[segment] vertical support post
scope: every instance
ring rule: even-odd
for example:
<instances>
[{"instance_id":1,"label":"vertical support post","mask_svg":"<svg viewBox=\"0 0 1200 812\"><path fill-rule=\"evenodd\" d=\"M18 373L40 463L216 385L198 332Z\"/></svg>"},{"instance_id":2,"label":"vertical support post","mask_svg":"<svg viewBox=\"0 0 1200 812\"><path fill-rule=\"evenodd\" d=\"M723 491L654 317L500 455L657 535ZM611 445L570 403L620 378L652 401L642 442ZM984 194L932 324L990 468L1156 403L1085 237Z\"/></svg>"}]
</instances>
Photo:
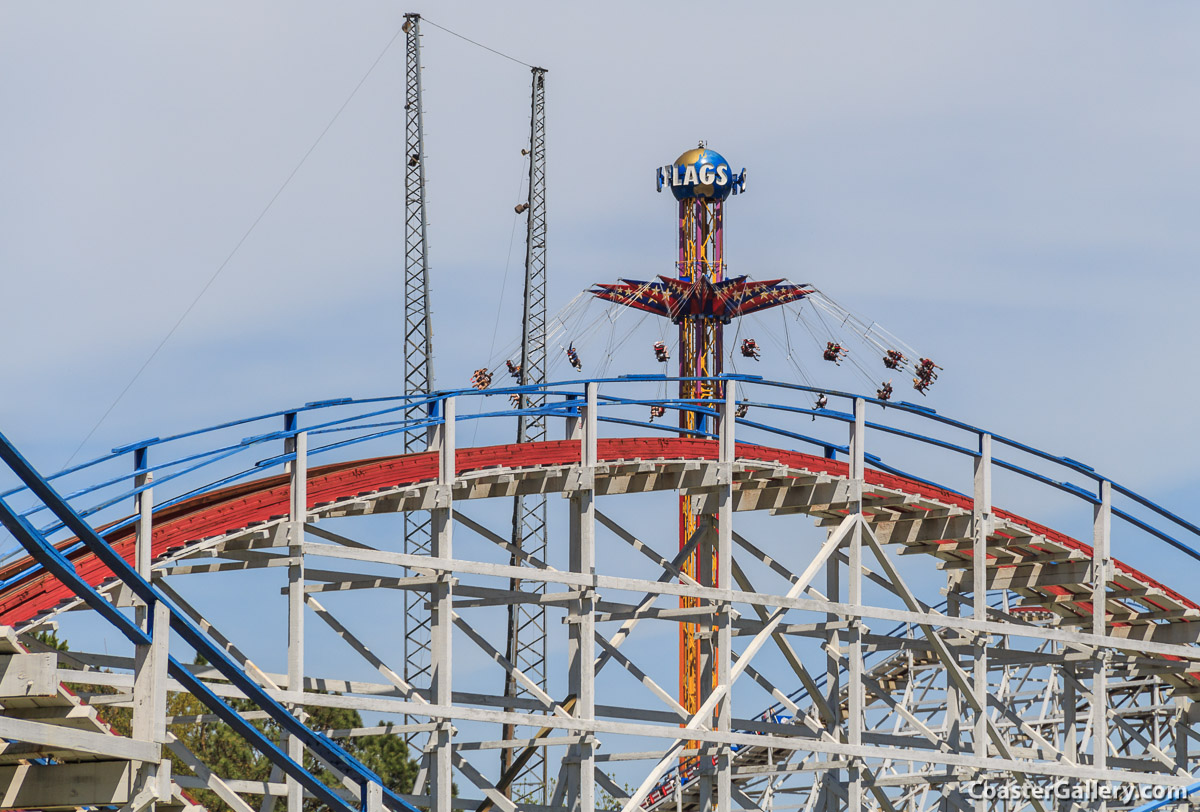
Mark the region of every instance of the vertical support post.
<instances>
[{"instance_id":1,"label":"vertical support post","mask_svg":"<svg viewBox=\"0 0 1200 812\"><path fill-rule=\"evenodd\" d=\"M716 633L715 620L691 624L691 629L696 642L695 657L698 709L713 693L716 687ZM716 587L716 549L718 528L710 515L696 514L694 503L689 503L699 535L695 559L695 569L694 576L699 584L708 587ZM698 747L699 775L699 803L698 812L714 812L713 803L716 796L714 784L716 777L713 768L715 754L719 752L719 745L696 741L693 746ZM715 609L714 603L706 600L693 599L693 605L697 607L705 604ZM715 717L715 708L713 715L703 721L706 726L711 726ZM710 430L716 431L717 427L710 423Z\"/></svg>"},{"instance_id":2,"label":"vertical support post","mask_svg":"<svg viewBox=\"0 0 1200 812\"><path fill-rule=\"evenodd\" d=\"M987 542L993 527L992 490L992 436L984 432L980 437L980 455L975 459L972 525L973 532L972 573L973 617L978 620L987 620ZM975 715L972 736L975 757L986 758L988 754L987 713L988 701L988 635L978 632L973 648L973 690L975 703L979 709ZM978 812L986 812L987 801L980 799L974 803Z\"/></svg>"},{"instance_id":3,"label":"vertical support post","mask_svg":"<svg viewBox=\"0 0 1200 812\"><path fill-rule=\"evenodd\" d=\"M138 624L151 635L151 644L135 646L134 699L132 718L132 732L135 739L163 743L167 741L166 730L167 670L169 650L169 611L166 605L158 602L148 607L139 602L134 610ZM145 447L134 450L135 475L134 480L135 488L146 488L135 495L135 506L138 518L135 527L135 569L147 582L151 580L153 512L153 492L149 485L154 476L148 469L148 451ZM170 795L170 762L164 759L154 765L145 765L141 770L142 781L152 782L158 797L164 799Z\"/></svg>"},{"instance_id":4,"label":"vertical support post","mask_svg":"<svg viewBox=\"0 0 1200 812\"><path fill-rule=\"evenodd\" d=\"M1065 663L1062 668L1064 674L1061 700L1063 715L1063 753L1065 758L1072 762L1078 763L1077 698L1077 693L1074 681L1076 671Z\"/></svg>"},{"instance_id":5,"label":"vertical support post","mask_svg":"<svg viewBox=\"0 0 1200 812\"><path fill-rule=\"evenodd\" d=\"M854 398L854 420L850 432L850 511L857 515L850 539L848 562L848 601L856 610L862 607L862 577L863 491L865 475L865 399ZM861 746L865 717L865 697L862 678L863 672L861 616L856 616L850 620L847 638L848 661L848 742L853 746ZM847 804L849 812L859 812L863 809L861 760L854 758L848 771Z\"/></svg>"},{"instance_id":6,"label":"vertical support post","mask_svg":"<svg viewBox=\"0 0 1200 812\"><path fill-rule=\"evenodd\" d=\"M149 487L153 480L153 473L148 470L148 449L143 447L135 450L134 455L136 475L134 479L135 488L142 489L135 497L135 508L138 518L135 530L135 570L147 581L151 581L153 506L153 489ZM144 607L138 607L139 621L144 629L146 620Z\"/></svg>"},{"instance_id":7,"label":"vertical support post","mask_svg":"<svg viewBox=\"0 0 1200 812\"><path fill-rule=\"evenodd\" d=\"M586 385L586 403L573 427L581 443L580 487L570 494L570 571L594 578L596 574L595 541L594 471L597 458L597 384L589 381ZM594 584L578 590L578 600L569 607L568 675L569 691L576 699L574 714L580 721L592 721L595 717L595 606L596 596ZM591 731L578 730L586 739L585 743L571 746L567 771L569 812L595 812L595 748Z\"/></svg>"},{"instance_id":8,"label":"vertical support post","mask_svg":"<svg viewBox=\"0 0 1200 812\"><path fill-rule=\"evenodd\" d=\"M845 740L841 729L844 719L842 712L840 658L838 654L842 639L836 625L841 619L839 615L831 612L826 615L826 619L830 626L826 639L826 703L835 715L835 723L838 728L834 732L839 740ZM839 806L837 793L832 790L834 784L840 783L840 770L829 769L822 774L822 784L818 804L824 799L823 812L837 812ZM842 598L840 564L838 556L830 555L826 562L826 595L831 602L840 602Z\"/></svg>"},{"instance_id":9,"label":"vertical support post","mask_svg":"<svg viewBox=\"0 0 1200 812\"><path fill-rule=\"evenodd\" d=\"M148 619L151 642L149 646L137 646L135 650L134 697L132 731L134 739L165 744L167 740L166 716L170 623L169 606L157 600L150 609ZM156 764L144 766L141 773L143 780L151 784L157 799L165 800L170 797L171 762L164 757Z\"/></svg>"},{"instance_id":10,"label":"vertical support post","mask_svg":"<svg viewBox=\"0 0 1200 812\"><path fill-rule=\"evenodd\" d=\"M566 398L569 403L573 404L574 408L574 413L567 416L565 420L565 430L564 439L571 441L583 441L583 423L585 419L585 414L581 411L581 407L578 402L578 396L574 394L568 394Z\"/></svg>"},{"instance_id":11,"label":"vertical support post","mask_svg":"<svg viewBox=\"0 0 1200 812\"><path fill-rule=\"evenodd\" d=\"M456 475L455 398L445 398L442 409L443 421L435 433L434 440L439 462L436 507L431 511L432 537L432 555L437 558L452 559L452 490ZM437 582L431 589L431 672L430 703L447 707L452 704L452 663L453 581L451 572L439 572ZM453 791L452 778L452 720L439 718L433 739L432 800L431 812L451 812Z\"/></svg>"},{"instance_id":12,"label":"vertical support post","mask_svg":"<svg viewBox=\"0 0 1200 812\"><path fill-rule=\"evenodd\" d=\"M363 812L385 812L383 801L383 789L381 784L373 782L369 782L366 786L366 797Z\"/></svg>"},{"instance_id":13,"label":"vertical support post","mask_svg":"<svg viewBox=\"0 0 1200 812\"><path fill-rule=\"evenodd\" d=\"M954 752L961 752L961 732L962 698L957 684L947 673L943 672L946 683L946 738ZM951 573L945 593L947 597L946 613L950 617L958 618L961 613L958 591L961 587ZM938 803L938 810L948 810L956 808L951 802L950 797L952 793L959 790L962 785L957 782L950 782L945 785L945 790ZM959 664L958 649L954 648L951 652L955 662Z\"/></svg>"},{"instance_id":14,"label":"vertical support post","mask_svg":"<svg viewBox=\"0 0 1200 812\"><path fill-rule=\"evenodd\" d=\"M293 433L285 441L285 451L295 456L288 464L290 484L290 502L288 536L289 548L288 585L288 636L287 659L288 690L301 693L304 689L304 592L305 580L303 547L305 536L304 524L307 513L307 433L298 431L297 413L292 412L285 415L285 431ZM303 787L290 777L286 781L288 812L303 812ZM289 757L298 762L303 761L303 745L297 737L288 737L287 748Z\"/></svg>"},{"instance_id":15,"label":"vertical support post","mask_svg":"<svg viewBox=\"0 0 1200 812\"><path fill-rule=\"evenodd\" d=\"M719 449L717 547L717 587L730 588L732 568L733 464L736 454L735 430L737 398L734 381L725 381L724 402L720 412ZM728 686L731 680L732 606L723 601L715 618L717 625L717 685ZM732 753L729 744L721 744L717 756L717 812L730 812L732 797ZM731 731L732 709L732 691L727 691L717 707L716 730L726 733Z\"/></svg>"},{"instance_id":16,"label":"vertical support post","mask_svg":"<svg viewBox=\"0 0 1200 812\"><path fill-rule=\"evenodd\" d=\"M1107 592L1112 573L1111 544L1111 483L1104 479L1099 486L1099 502L1094 509L1094 535L1092 568L1093 582L1092 606L1092 635L1107 636ZM1092 709L1093 717L1093 766L1099 769L1107 768L1107 751L1109 738L1108 677L1110 649L1102 646L1094 658ZM1097 807L1102 812L1107 809L1107 803L1101 799Z\"/></svg>"},{"instance_id":17,"label":"vertical support post","mask_svg":"<svg viewBox=\"0 0 1200 812\"><path fill-rule=\"evenodd\" d=\"M1188 701L1181 698L1173 699L1174 708L1173 725L1174 723L1173 738L1176 770L1187 772L1189 768L1189 748L1188 743L1190 728L1188 717Z\"/></svg>"},{"instance_id":18,"label":"vertical support post","mask_svg":"<svg viewBox=\"0 0 1200 812\"><path fill-rule=\"evenodd\" d=\"M774 812L774 795L775 783L779 778L773 774L768 780L766 787L764 789L761 801L761 805L763 812ZM768 748L767 766L773 770L776 766L776 762L773 748Z\"/></svg>"}]
</instances>

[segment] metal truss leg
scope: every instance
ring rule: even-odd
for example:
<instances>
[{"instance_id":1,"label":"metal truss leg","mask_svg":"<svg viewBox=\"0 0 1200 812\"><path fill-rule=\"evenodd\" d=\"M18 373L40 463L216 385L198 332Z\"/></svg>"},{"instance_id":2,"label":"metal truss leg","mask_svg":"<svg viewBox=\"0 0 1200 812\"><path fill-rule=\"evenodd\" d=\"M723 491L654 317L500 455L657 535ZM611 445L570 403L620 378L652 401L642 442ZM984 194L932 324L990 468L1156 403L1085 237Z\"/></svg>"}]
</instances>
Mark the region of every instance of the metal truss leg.
<instances>
[{"instance_id":1,"label":"metal truss leg","mask_svg":"<svg viewBox=\"0 0 1200 812\"><path fill-rule=\"evenodd\" d=\"M433 371L425 160L424 146L420 14L408 13L403 29L406 34L405 176L404 359L404 393L416 395L431 392L434 380ZM403 673L406 680L425 687L429 679L430 631L426 595L418 591L404 592ZM403 520L405 553L427 556L430 552L431 527L429 513L422 511L407 511ZM404 434L405 454L426 451L425 439L420 432L409 431ZM405 419L417 421L425 418L425 406L415 405L405 410ZM417 734L409 733L405 737L411 749L417 746Z\"/></svg>"}]
</instances>

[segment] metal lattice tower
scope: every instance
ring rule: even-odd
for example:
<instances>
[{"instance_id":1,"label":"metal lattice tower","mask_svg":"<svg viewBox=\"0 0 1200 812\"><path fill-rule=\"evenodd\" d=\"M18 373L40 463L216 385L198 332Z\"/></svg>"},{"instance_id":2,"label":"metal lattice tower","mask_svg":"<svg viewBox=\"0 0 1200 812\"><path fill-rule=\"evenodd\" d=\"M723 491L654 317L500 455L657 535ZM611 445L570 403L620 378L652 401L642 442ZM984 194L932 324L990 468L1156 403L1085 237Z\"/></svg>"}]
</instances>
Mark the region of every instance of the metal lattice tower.
<instances>
[{"instance_id":1,"label":"metal lattice tower","mask_svg":"<svg viewBox=\"0 0 1200 812\"><path fill-rule=\"evenodd\" d=\"M433 381L432 346L429 299L428 229L425 193L426 186L420 50L420 14L406 14L406 71L405 232L404 369L406 394L428 393ZM430 678L430 615L424 593L403 592L405 610L404 677L424 687ZM407 554L430 555L431 535L430 513L415 512L404 516L404 549ZM417 431L404 434L405 454L426 451L426 437ZM406 412L406 418L420 420L426 417L424 407L414 407Z\"/></svg>"},{"instance_id":2,"label":"metal lattice tower","mask_svg":"<svg viewBox=\"0 0 1200 812\"><path fill-rule=\"evenodd\" d=\"M547 232L546 199L545 102L544 88L546 69L534 67L532 71L532 81L526 252L521 355L521 384L545 383L547 358L546 337L546 244ZM506 657L544 689L547 683L546 654L547 649L546 610L542 605L517 603L509 607ZM514 497L512 542L515 549L511 564L520 565L524 556L544 561L547 548L547 499L545 495ZM544 804L547 773L545 749L538 749L511 783L513 797L519 801ZM547 438L546 416L532 412L544 405L544 394L525 395L520 406L531 411L520 415L517 442L541 442ZM545 582L522 582L514 580L511 588L535 594L545 593ZM520 697L530 695L509 674L506 678L505 696ZM502 750L501 773L511 767L512 750ZM512 727L507 726L505 738L513 736Z\"/></svg>"}]
</instances>

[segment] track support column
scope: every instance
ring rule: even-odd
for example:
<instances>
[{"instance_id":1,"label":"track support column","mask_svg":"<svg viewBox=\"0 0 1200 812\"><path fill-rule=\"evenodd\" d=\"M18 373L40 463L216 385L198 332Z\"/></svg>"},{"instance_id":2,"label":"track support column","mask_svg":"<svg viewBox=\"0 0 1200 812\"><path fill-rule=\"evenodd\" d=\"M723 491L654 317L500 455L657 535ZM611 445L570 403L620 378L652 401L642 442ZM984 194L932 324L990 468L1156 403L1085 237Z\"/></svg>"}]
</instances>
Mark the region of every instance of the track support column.
<instances>
[{"instance_id":1,"label":"track support column","mask_svg":"<svg viewBox=\"0 0 1200 812\"><path fill-rule=\"evenodd\" d=\"M732 571L733 463L736 455L735 432L737 398L734 381L725 381L724 402L720 413L719 446L717 548L717 585L728 590L732 585ZM729 686L731 681L732 643L731 604L722 602L715 617L717 641L717 685ZM732 797L732 752L729 744L721 744L717 756L717 812L730 812ZM728 688L717 708L716 729L726 734L731 731L732 709L732 691Z\"/></svg>"},{"instance_id":2,"label":"track support column","mask_svg":"<svg viewBox=\"0 0 1200 812\"><path fill-rule=\"evenodd\" d=\"M142 489L135 497L135 511L138 516L135 532L135 570L147 581L151 581L153 506L153 490L150 486L153 481L153 473L148 470L148 449L139 447L134 453L136 475L134 480L135 488ZM146 614L145 607L138 606L137 613L139 623L145 628Z\"/></svg>"},{"instance_id":3,"label":"track support column","mask_svg":"<svg viewBox=\"0 0 1200 812\"><path fill-rule=\"evenodd\" d=\"M567 429L571 439L579 438L581 449L580 480L577 488L570 496L570 571L594 578L596 572L595 549L595 511L594 474L597 457L597 383L586 383L586 400L580 416ZM595 587L589 586L578 591L578 600L569 610L568 680L570 694L576 698L574 716L581 721L592 721L595 717ZM595 746L593 734L585 730L578 730L587 740L570 748L567 776L568 812L595 812Z\"/></svg>"},{"instance_id":4,"label":"track support column","mask_svg":"<svg viewBox=\"0 0 1200 812\"><path fill-rule=\"evenodd\" d=\"M992 489L992 436L985 433L980 435L979 456L975 459L972 525L972 575L973 617L977 620L987 620L987 542L993 528ZM973 648L973 679L972 686L976 708L972 737L975 757L985 759L988 755L987 709L988 705L988 635L978 633ZM986 812L987 802L981 798L974 803L978 812Z\"/></svg>"},{"instance_id":5,"label":"track support column","mask_svg":"<svg viewBox=\"0 0 1200 812\"><path fill-rule=\"evenodd\" d=\"M167 740L166 730L167 670L169 646L169 610L161 602L149 607L139 602L134 610L138 625L151 634L151 644L135 647L132 729L133 738L165 744ZM146 488L135 495L135 506L138 518L135 527L135 570L149 582L151 578L153 514L153 491L149 486L154 476L148 469L148 455L146 447L134 450L135 473L134 488ZM156 764L144 765L141 772L142 785L161 801L170 798L171 762L165 758Z\"/></svg>"},{"instance_id":6,"label":"track support column","mask_svg":"<svg viewBox=\"0 0 1200 812\"><path fill-rule=\"evenodd\" d=\"M961 752L961 725L963 699L960 694L957 683L947 673L946 678L946 712L945 719L946 739L955 752ZM948 585L945 591L947 599L946 612L949 617L956 618L961 614L959 587L956 583L952 574L948 580ZM962 785L957 782L950 782L945 785L946 791L939 802L938 809L945 811L958 808L951 802L950 793L960 790ZM958 662L957 653L954 660Z\"/></svg>"},{"instance_id":7,"label":"track support column","mask_svg":"<svg viewBox=\"0 0 1200 812\"><path fill-rule=\"evenodd\" d=\"M438 454L438 479L436 500L431 515L433 558L452 559L452 490L456 474L455 398L446 398L442 403L442 424L434 431L433 444ZM443 571L438 573L438 582L431 589L431 677L430 700L433 705L448 706L452 705L452 665L453 581L451 572ZM432 801L430 812L452 812L452 724L450 719L439 719L433 740Z\"/></svg>"},{"instance_id":8,"label":"track support column","mask_svg":"<svg viewBox=\"0 0 1200 812\"><path fill-rule=\"evenodd\" d=\"M856 515L849 542L848 569L848 601L856 610L863 605L862 585L863 495L865 472L865 400L854 398L854 419L850 432L850 511ZM850 619L847 637L848 667L848 744L861 747L865 715L865 701L863 681L862 636L862 623L860 615ZM854 758L848 771L847 794L847 805L849 812L860 812L863 808L861 759Z\"/></svg>"},{"instance_id":9,"label":"track support column","mask_svg":"<svg viewBox=\"0 0 1200 812\"><path fill-rule=\"evenodd\" d=\"M1094 509L1094 536L1092 569L1093 593L1092 634L1099 636L1107 636L1107 592L1112 573L1111 544L1111 482L1102 479L1099 486L1099 502ZM1105 647L1095 653L1092 689L1093 756L1093 766L1098 769L1106 769L1109 734L1108 675L1111 650ZM1102 812L1107 809L1107 801L1099 800L1096 808Z\"/></svg>"},{"instance_id":10,"label":"track support column","mask_svg":"<svg viewBox=\"0 0 1200 812\"><path fill-rule=\"evenodd\" d=\"M844 720L841 699L841 667L839 651L843 637L838 627L842 618L839 614L830 612L826 616L829 630L825 639L826 661L826 703L834 715L835 735L838 739L843 739L842 725ZM824 799L823 812L837 812L841 806L833 786L840 784L841 776L840 770L828 769L822 775L822 785L819 800ZM825 565L826 573L826 596L831 601L840 602L842 598L840 563L838 556L830 554Z\"/></svg>"},{"instance_id":11,"label":"track support column","mask_svg":"<svg viewBox=\"0 0 1200 812\"><path fill-rule=\"evenodd\" d=\"M304 525L307 512L307 433L297 431L297 413L285 414L285 431L294 433L285 440L285 451L295 457L288 465L290 480L290 502L288 536L290 562L288 568L288 637L287 660L288 691L304 692L304 590L305 582L303 548L305 537ZM303 812L303 787L290 777L286 781L288 812ZM288 737L287 748L289 757L303 764L303 744L296 737Z\"/></svg>"}]
</instances>

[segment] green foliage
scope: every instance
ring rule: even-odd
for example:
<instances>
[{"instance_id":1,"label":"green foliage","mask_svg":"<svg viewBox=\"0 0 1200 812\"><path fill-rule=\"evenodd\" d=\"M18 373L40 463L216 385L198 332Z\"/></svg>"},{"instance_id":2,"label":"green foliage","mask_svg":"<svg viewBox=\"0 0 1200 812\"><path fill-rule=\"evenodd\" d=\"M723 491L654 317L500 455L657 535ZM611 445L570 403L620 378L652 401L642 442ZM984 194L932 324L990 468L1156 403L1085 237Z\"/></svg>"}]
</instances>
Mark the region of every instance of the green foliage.
<instances>
[{"instance_id":1,"label":"green foliage","mask_svg":"<svg viewBox=\"0 0 1200 812\"><path fill-rule=\"evenodd\" d=\"M69 647L67 641L59 638L55 631L48 629L32 633L32 637L45 645L59 651L69 651Z\"/></svg>"},{"instance_id":2,"label":"green foliage","mask_svg":"<svg viewBox=\"0 0 1200 812\"><path fill-rule=\"evenodd\" d=\"M270 776L270 762L253 748L239 735L223 722L198 720L171 725L170 730L183 744L217 775L227 778L254 781L267 781ZM179 693L169 696L167 714L176 717L196 717L210 714L208 708L190 694ZM214 812L230 809L216 794L206 790L188 790L188 795ZM251 711L252 705L246 700L233 699L228 702L238 711ZM269 737L278 742L277 730L268 730L268 723L256 720L255 726L267 733ZM171 753L173 771L187 774L191 771Z\"/></svg>"},{"instance_id":3,"label":"green foliage","mask_svg":"<svg viewBox=\"0 0 1200 812\"><path fill-rule=\"evenodd\" d=\"M409 757L407 745L399 735L391 734L364 736L355 740L356 748L355 755L369 768L379 775L385 785L398 792L407 793L412 791L419 768L417 760Z\"/></svg>"},{"instance_id":4,"label":"green foliage","mask_svg":"<svg viewBox=\"0 0 1200 812\"><path fill-rule=\"evenodd\" d=\"M371 770L378 774L388 788L401 793L411 792L419 767L417 760L409 758L407 745L398 734L378 734L358 737L334 736L334 740ZM324 731L345 731L364 727L360 714L352 709L318 707L312 709L307 724L314 729ZM305 765L329 786L338 786L337 778L327 770L319 769L315 759L308 755ZM320 804L310 799L305 806L311 812L321 809ZM381 721L378 726L386 725Z\"/></svg>"},{"instance_id":5,"label":"green foliage","mask_svg":"<svg viewBox=\"0 0 1200 812\"><path fill-rule=\"evenodd\" d=\"M271 777L271 763L223 722L197 721L172 726L172 732L215 773L224 777L255 781L268 781ZM411 792L419 768L418 763L409 757L407 745L398 734L380 734L355 737L335 735L333 739L382 778L385 785L393 791L404 793ZM359 712L348 709L316 707L311 710L305 724L316 730L345 732L364 726ZM200 716L208 713L208 709L191 695L177 694L170 698L168 713L174 716ZM342 786L335 774L320 766L310 753L305 755L305 766L329 787ZM189 794L214 812L224 812L229 808L213 793L206 790L190 790ZM254 721L255 725L277 744L282 746L279 726L269 721ZM246 700L232 700L230 704L237 710L249 710L254 707ZM305 809L314 812L324 808L315 800L311 799L305 802ZM251 806L256 805L262 799L251 797ZM180 762L174 768L189 772Z\"/></svg>"}]
</instances>

